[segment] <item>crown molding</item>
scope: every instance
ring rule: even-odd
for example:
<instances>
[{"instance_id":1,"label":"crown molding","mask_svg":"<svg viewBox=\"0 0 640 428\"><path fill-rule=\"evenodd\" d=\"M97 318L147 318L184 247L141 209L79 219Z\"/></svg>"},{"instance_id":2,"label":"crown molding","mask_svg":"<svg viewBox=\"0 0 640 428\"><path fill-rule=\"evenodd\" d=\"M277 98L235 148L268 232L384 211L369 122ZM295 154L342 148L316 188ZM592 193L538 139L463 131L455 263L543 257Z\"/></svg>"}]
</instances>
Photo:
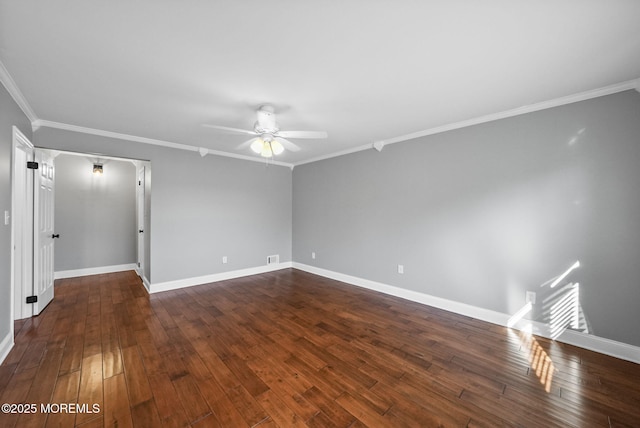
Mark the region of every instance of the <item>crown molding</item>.
<instances>
[{"instance_id":1,"label":"crown molding","mask_svg":"<svg viewBox=\"0 0 640 428\"><path fill-rule=\"evenodd\" d=\"M215 150L179 143L154 139L109 131L85 127L52 121L37 119L31 123L34 131L42 127L52 128L116 139L131 141L140 143L196 152L203 156L202 153L244 160L255 162L264 163L264 159ZM269 160L267 164L287 167L293 169L293 164L273 160Z\"/></svg>"},{"instance_id":2,"label":"crown molding","mask_svg":"<svg viewBox=\"0 0 640 428\"><path fill-rule=\"evenodd\" d=\"M632 89L638 90L640 83L640 79L635 79L592 90L582 92L575 94L520 107L467 120L428 129L384 140L382 140L384 144L392 144L426 136L498 120L561 106L604 96Z\"/></svg>"},{"instance_id":3,"label":"crown molding","mask_svg":"<svg viewBox=\"0 0 640 428\"><path fill-rule=\"evenodd\" d=\"M552 108L633 89L640 92L640 78L635 79L587 91L491 114L428 129L383 140L377 140L371 144L366 144L293 163L270 160L269 164L288 167L293 170L295 166L302 165L375 148L379 153L384 146L462 128ZM51 121L39 119L17 86L2 62L0 60L0 81L30 121L34 132L41 127L47 127L94 135L131 141L147 144L198 152L204 157L208 154L219 156L264 163L264 159L178 143L125 134Z\"/></svg>"},{"instance_id":4,"label":"crown molding","mask_svg":"<svg viewBox=\"0 0 640 428\"><path fill-rule=\"evenodd\" d=\"M373 148L380 152L384 146L436 134L502 119L516 116L565 105L613 94L633 89L640 92L640 78L631 80L567 96L545 101L479 117L440 126L383 140L376 140L373 144L368 144L302 161L295 164L296 166L323 160Z\"/></svg>"},{"instance_id":5,"label":"crown molding","mask_svg":"<svg viewBox=\"0 0 640 428\"><path fill-rule=\"evenodd\" d=\"M319 161L327 159L341 156L353 153L370 149L374 147L373 144L366 144L360 146L335 152L329 154L316 157L301 161L294 164L296 166L302 165Z\"/></svg>"},{"instance_id":6,"label":"crown molding","mask_svg":"<svg viewBox=\"0 0 640 428\"><path fill-rule=\"evenodd\" d=\"M0 81L6 89L10 95L20 108L27 117L31 123L38 120L37 116L18 87L6 68L0 60Z\"/></svg>"}]
</instances>

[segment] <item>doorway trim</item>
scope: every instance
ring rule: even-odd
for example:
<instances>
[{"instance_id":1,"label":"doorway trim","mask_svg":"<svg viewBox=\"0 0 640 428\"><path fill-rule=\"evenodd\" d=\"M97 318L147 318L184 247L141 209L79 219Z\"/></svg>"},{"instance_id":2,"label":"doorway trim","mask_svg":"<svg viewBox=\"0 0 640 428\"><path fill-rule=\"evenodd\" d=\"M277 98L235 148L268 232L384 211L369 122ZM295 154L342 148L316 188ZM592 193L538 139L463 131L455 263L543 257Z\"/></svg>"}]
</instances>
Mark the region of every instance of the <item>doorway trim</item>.
<instances>
[{"instance_id":1,"label":"doorway trim","mask_svg":"<svg viewBox=\"0 0 640 428\"><path fill-rule=\"evenodd\" d=\"M146 165L142 162L138 162L136 166L137 168L136 173L137 177L136 190L136 225L138 234L137 235L137 263L136 270L138 274L144 281L145 275L145 225L146 203L145 199L146 173Z\"/></svg>"}]
</instances>

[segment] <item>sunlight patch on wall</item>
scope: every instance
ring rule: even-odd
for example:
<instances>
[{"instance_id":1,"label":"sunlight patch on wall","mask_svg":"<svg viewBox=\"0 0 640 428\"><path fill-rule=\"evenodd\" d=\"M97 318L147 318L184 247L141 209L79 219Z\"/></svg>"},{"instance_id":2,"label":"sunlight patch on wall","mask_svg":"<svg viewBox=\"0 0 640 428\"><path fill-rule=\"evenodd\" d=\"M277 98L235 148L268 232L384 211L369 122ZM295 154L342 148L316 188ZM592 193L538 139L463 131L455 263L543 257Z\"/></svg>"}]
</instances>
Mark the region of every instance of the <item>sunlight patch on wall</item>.
<instances>
[{"instance_id":1,"label":"sunlight patch on wall","mask_svg":"<svg viewBox=\"0 0 640 428\"><path fill-rule=\"evenodd\" d=\"M579 283L565 285L555 293L546 298L543 304L543 311L548 311L549 323L551 334L551 338L555 340L558 337L568 328L579 330L580 324Z\"/></svg>"},{"instance_id":2,"label":"sunlight patch on wall","mask_svg":"<svg viewBox=\"0 0 640 428\"><path fill-rule=\"evenodd\" d=\"M550 288L554 288L556 286L566 278L571 272L579 267L580 267L580 262L576 261L573 265L551 283Z\"/></svg>"},{"instance_id":3,"label":"sunlight patch on wall","mask_svg":"<svg viewBox=\"0 0 640 428\"><path fill-rule=\"evenodd\" d=\"M556 278L541 285L541 289L542 302L539 308L534 307L535 316L534 319L542 322L548 325L550 329L550 337L555 340L568 328L578 331L589 333L589 329L587 321L580 304L579 284L571 282L567 279L580 265L580 261L577 261Z\"/></svg>"}]
</instances>

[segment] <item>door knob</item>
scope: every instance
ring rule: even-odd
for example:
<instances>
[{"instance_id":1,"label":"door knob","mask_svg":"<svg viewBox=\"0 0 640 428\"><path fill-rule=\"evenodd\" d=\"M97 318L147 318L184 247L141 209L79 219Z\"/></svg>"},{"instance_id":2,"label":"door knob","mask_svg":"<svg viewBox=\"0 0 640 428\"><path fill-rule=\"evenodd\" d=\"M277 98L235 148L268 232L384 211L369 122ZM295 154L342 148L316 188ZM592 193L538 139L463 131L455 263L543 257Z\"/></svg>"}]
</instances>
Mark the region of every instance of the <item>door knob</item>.
<instances>
[{"instance_id":1,"label":"door knob","mask_svg":"<svg viewBox=\"0 0 640 428\"><path fill-rule=\"evenodd\" d=\"M58 238L61 236L58 234L53 234L52 233L51 238Z\"/></svg>"}]
</instances>

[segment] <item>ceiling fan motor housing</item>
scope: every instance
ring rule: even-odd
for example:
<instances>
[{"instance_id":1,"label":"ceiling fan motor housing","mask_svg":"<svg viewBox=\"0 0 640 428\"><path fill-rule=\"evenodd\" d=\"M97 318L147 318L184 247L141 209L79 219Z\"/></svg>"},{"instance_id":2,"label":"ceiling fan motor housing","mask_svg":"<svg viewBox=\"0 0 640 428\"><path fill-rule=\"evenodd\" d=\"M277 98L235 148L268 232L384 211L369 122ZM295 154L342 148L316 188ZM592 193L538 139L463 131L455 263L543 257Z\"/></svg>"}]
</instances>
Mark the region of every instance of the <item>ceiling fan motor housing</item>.
<instances>
[{"instance_id":1,"label":"ceiling fan motor housing","mask_svg":"<svg viewBox=\"0 0 640 428\"><path fill-rule=\"evenodd\" d=\"M275 111L273 106L267 105L262 105L257 112L257 121L254 126L255 131L261 133L274 133L278 131L277 126L275 122Z\"/></svg>"}]
</instances>

